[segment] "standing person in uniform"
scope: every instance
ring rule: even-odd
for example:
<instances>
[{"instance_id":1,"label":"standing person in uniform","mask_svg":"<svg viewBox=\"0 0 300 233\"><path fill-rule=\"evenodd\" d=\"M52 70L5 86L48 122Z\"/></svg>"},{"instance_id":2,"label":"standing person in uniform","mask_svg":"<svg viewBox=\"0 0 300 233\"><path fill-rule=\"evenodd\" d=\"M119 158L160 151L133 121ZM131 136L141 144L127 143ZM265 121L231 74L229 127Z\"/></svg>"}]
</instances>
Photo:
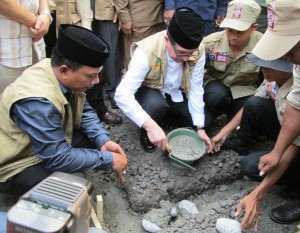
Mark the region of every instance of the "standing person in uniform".
<instances>
[{"instance_id":1,"label":"standing person in uniform","mask_svg":"<svg viewBox=\"0 0 300 233\"><path fill-rule=\"evenodd\" d=\"M163 30L167 27L163 21L163 1L161 0L114 0L115 5L121 25L121 29L123 33L124 51L124 56L125 70L127 70L129 63L131 59L130 48L131 44Z\"/></svg>"},{"instance_id":2,"label":"standing person in uniform","mask_svg":"<svg viewBox=\"0 0 300 233\"><path fill-rule=\"evenodd\" d=\"M268 29L253 50L253 54L262 59L267 60L273 60L281 57L297 65L294 70L293 75L293 85L287 97L288 102L285 109L280 132L273 150L269 153L261 156L258 165L259 176L263 176L262 182L248 195L241 200L236 213L238 216L243 210L245 211L241 226L244 229L250 228L254 222L258 222L260 203L265 196L272 185L276 183L283 175L289 167L295 154L299 153L299 150L296 138L300 133L300 71L299 67L300 63L300 0L271 0L267 2L268 4ZM281 206L271 209L270 216L273 221L284 224L288 224L300 219L300 206L296 203ZM299 176L299 166L296 169Z\"/></svg>"},{"instance_id":3,"label":"standing person in uniform","mask_svg":"<svg viewBox=\"0 0 300 233\"><path fill-rule=\"evenodd\" d=\"M112 108L119 108L115 102L114 97L115 91L117 87L121 80L121 50L120 41L119 23L116 10L113 1L99 0L91 0L91 6L94 14L93 27L93 31L104 39L111 47L112 51L105 63L103 67L103 73L104 88Z\"/></svg>"},{"instance_id":4,"label":"standing person in uniform","mask_svg":"<svg viewBox=\"0 0 300 233\"><path fill-rule=\"evenodd\" d=\"M215 30L214 25L219 26L223 20L226 14L227 6L228 5L227 0L172 0L165 0L164 22L169 23L176 9L182 7L187 7L192 9L200 16L201 16L204 21L204 36L206 36L216 31Z\"/></svg>"},{"instance_id":5,"label":"standing person in uniform","mask_svg":"<svg viewBox=\"0 0 300 233\"><path fill-rule=\"evenodd\" d=\"M204 46L207 55L206 70L204 77L204 81L205 123L205 127L210 128L214 119L225 112L229 121L240 109L248 98L253 95L258 86L257 85L259 67L254 64L246 57L252 50L263 34L255 30L259 27L255 23L260 13L261 9L259 5L253 0L246 1L244 0L233 0L228 5L227 15L219 27L225 28L225 31L217 32L205 37L202 42Z\"/></svg>"},{"instance_id":6,"label":"standing person in uniform","mask_svg":"<svg viewBox=\"0 0 300 233\"><path fill-rule=\"evenodd\" d=\"M51 13L51 16L53 16L53 24L50 25L49 31L45 36L46 50L46 54L47 58L50 58L52 51L53 47L56 45L58 29L61 24L71 24L81 26L90 30L91 30L91 25L93 17L91 11L90 0L83 0L79 1L73 0L49 0L49 5Z\"/></svg>"},{"instance_id":7,"label":"standing person in uniform","mask_svg":"<svg viewBox=\"0 0 300 233\"><path fill-rule=\"evenodd\" d=\"M155 150L155 146L161 150L165 150L167 141L165 133L161 127L161 124L167 114L172 116L172 120L179 126L191 127L197 129L198 135L207 145L208 151L211 152L211 142L203 128L204 124L204 103L202 99L203 93L203 78L205 58L205 54L202 47L199 47L203 37L203 21L195 12L188 8L177 9L166 31L159 32L143 40L133 44L131 48L133 55L129 68L117 89L115 99L118 105L128 117L140 127L140 141L142 146L145 151L150 153Z\"/></svg>"}]
</instances>

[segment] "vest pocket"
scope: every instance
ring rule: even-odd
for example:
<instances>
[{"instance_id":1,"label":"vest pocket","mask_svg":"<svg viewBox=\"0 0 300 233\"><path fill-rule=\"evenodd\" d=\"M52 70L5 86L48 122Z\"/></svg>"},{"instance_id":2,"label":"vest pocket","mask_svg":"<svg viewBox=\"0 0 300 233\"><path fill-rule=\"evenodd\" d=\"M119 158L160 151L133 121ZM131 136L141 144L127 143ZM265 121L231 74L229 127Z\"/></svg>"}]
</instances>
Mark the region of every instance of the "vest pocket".
<instances>
[{"instance_id":1,"label":"vest pocket","mask_svg":"<svg viewBox=\"0 0 300 233\"><path fill-rule=\"evenodd\" d=\"M72 24L81 25L79 24L81 20L81 19L76 10L76 1L72 2L70 2L70 9Z\"/></svg>"}]
</instances>

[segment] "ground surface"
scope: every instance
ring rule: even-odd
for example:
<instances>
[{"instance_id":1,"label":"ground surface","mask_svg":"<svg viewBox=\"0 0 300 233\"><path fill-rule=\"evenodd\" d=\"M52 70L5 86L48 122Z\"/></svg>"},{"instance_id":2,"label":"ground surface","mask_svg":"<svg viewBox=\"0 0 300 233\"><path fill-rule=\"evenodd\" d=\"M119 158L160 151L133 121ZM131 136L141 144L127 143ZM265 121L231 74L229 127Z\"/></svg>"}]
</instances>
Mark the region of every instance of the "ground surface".
<instances>
[{"instance_id":1,"label":"ground surface","mask_svg":"<svg viewBox=\"0 0 300 233\"><path fill-rule=\"evenodd\" d=\"M104 220L109 233L141 233L145 232L141 224L143 218L161 227L160 232L169 233L173 232L184 233L205 232L210 233L217 232L215 227L217 218L228 218L241 221L241 218L234 218L235 209L240 199L252 190L258 184L249 180L241 174L239 162L241 158L238 154L230 150L223 150L219 153L210 156L206 155L195 164L196 171L189 169L181 169L172 165L167 157L157 150L153 153L145 153L142 149L139 142L139 129L123 115L123 123L116 126L105 126L111 133L111 138L123 147L128 157L129 165L126 177L126 182L122 185L117 179L115 173L111 171L94 173L89 173L89 177L95 186L94 194L102 194L104 201ZM268 214L271 208L291 201L282 199L278 194L279 187L274 187L262 203L258 231L262 233L284 232L288 233L296 231L297 223L290 225L282 225L274 223L269 219ZM183 211L178 211L178 203L183 200L188 200L196 204L200 213L193 216ZM213 130L208 134L213 134L225 124L225 120L221 117L215 124ZM271 148L271 143L264 144L258 143L253 146L252 150ZM169 211L175 206L179 215L175 218L171 218ZM253 228L245 232L254 232Z\"/></svg>"},{"instance_id":2,"label":"ground surface","mask_svg":"<svg viewBox=\"0 0 300 233\"><path fill-rule=\"evenodd\" d=\"M143 151L139 142L139 129L123 115L123 124L115 126L104 125L111 133L111 138L123 147L128 157L129 165L126 177L126 181L123 185L118 181L114 172L110 171L89 172L88 176L95 186L93 196L102 194L104 202L104 220L107 231L111 233L145 233L141 223L143 219L150 221L161 228L160 233L216 233L216 222L218 218L227 218L241 221L241 218L234 218L235 209L240 199L253 189L258 184L247 179L241 174L239 162L242 157L230 150L223 150L219 153L201 158L195 165L196 170L178 168L172 165L169 159L158 150L150 154ZM272 222L268 216L271 208L291 201L282 199L278 194L279 187L274 187L262 203L258 229L258 233L292 233L296 231L297 223L290 225L282 225ZM183 200L189 200L197 206L199 213L193 216L183 211L179 211L178 203ZM214 134L226 123L222 117L216 121L210 136ZM255 143L252 149L271 148L272 144ZM7 203L5 196L0 196L0 211L5 211ZM175 218L171 218L169 212L175 206L179 215ZM254 232L253 228L245 232ZM116 111L121 114L120 110Z\"/></svg>"}]
</instances>

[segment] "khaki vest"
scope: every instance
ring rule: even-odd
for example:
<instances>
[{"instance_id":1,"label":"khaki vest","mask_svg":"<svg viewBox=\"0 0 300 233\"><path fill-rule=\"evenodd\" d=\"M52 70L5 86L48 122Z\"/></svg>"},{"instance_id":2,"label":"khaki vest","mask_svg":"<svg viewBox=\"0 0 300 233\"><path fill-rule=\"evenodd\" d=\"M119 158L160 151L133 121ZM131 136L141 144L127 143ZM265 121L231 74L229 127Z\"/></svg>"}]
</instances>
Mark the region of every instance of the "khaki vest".
<instances>
[{"instance_id":1,"label":"khaki vest","mask_svg":"<svg viewBox=\"0 0 300 233\"><path fill-rule=\"evenodd\" d=\"M80 23L81 19L76 10L76 0L66 0L68 1L57 0L56 3L56 27L57 31L60 25L61 24L71 24L75 25L80 26Z\"/></svg>"},{"instance_id":2,"label":"khaki vest","mask_svg":"<svg viewBox=\"0 0 300 233\"><path fill-rule=\"evenodd\" d=\"M164 79L166 74L167 66L166 48L165 43L164 36L166 36L166 31L162 31L157 33L142 40L143 41L135 42L131 45L131 54L133 54L135 48L138 46L144 51L147 57L149 63L150 69L142 84L142 85L156 89L161 89L164 85ZM183 67L182 80L181 87L187 96L189 95L190 87L190 77L193 70L197 62L202 55L204 51L204 47L200 46L199 49L199 53L197 56L193 56L189 57L188 61L183 63Z\"/></svg>"},{"instance_id":3,"label":"khaki vest","mask_svg":"<svg viewBox=\"0 0 300 233\"><path fill-rule=\"evenodd\" d=\"M95 13L94 18L98 20L113 20L114 18L115 10L113 0L95 0Z\"/></svg>"},{"instance_id":4,"label":"khaki vest","mask_svg":"<svg viewBox=\"0 0 300 233\"><path fill-rule=\"evenodd\" d=\"M5 182L9 178L19 173L28 167L41 162L42 160L36 157L35 157L28 134L20 129L12 120L10 116L12 105L19 100L32 97L45 98L52 102L60 112L62 117L62 124L66 137L67 143L71 143L72 139L73 128L79 128L81 121L82 112L85 99L85 93L77 93L73 95L72 106L69 104L61 90L60 84L54 74L49 59L45 59L26 70L16 81L6 88L2 95L0 97L0 117L1 121L0 128L0 182Z\"/></svg>"}]
</instances>

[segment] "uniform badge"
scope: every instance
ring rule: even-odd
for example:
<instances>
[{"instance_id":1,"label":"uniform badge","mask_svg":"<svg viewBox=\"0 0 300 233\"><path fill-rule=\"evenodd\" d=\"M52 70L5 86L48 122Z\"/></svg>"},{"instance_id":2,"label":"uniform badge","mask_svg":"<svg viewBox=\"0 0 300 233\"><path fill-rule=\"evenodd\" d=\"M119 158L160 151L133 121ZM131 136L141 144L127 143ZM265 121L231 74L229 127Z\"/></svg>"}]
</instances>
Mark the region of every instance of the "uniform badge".
<instances>
[{"instance_id":1,"label":"uniform badge","mask_svg":"<svg viewBox=\"0 0 300 233\"><path fill-rule=\"evenodd\" d=\"M160 70L161 66L161 59L159 58L158 57L155 64L155 68L156 72L158 70Z\"/></svg>"},{"instance_id":2,"label":"uniform badge","mask_svg":"<svg viewBox=\"0 0 300 233\"><path fill-rule=\"evenodd\" d=\"M217 52L217 47L214 47L211 49L212 53L216 54Z\"/></svg>"},{"instance_id":3,"label":"uniform badge","mask_svg":"<svg viewBox=\"0 0 300 233\"><path fill-rule=\"evenodd\" d=\"M241 7L237 7L237 5L234 9L232 16L234 18L239 19L241 17L241 13L243 8Z\"/></svg>"},{"instance_id":4,"label":"uniform badge","mask_svg":"<svg viewBox=\"0 0 300 233\"><path fill-rule=\"evenodd\" d=\"M227 55L223 55L219 54L218 53L216 61L217 60L219 62L226 62L227 60Z\"/></svg>"},{"instance_id":5,"label":"uniform badge","mask_svg":"<svg viewBox=\"0 0 300 233\"><path fill-rule=\"evenodd\" d=\"M209 54L209 59L212 60L216 60L216 54L211 54L213 53Z\"/></svg>"},{"instance_id":6,"label":"uniform badge","mask_svg":"<svg viewBox=\"0 0 300 233\"><path fill-rule=\"evenodd\" d=\"M277 90L277 85L275 85L277 84L273 85L272 90L272 94L273 92L276 96Z\"/></svg>"}]
</instances>

